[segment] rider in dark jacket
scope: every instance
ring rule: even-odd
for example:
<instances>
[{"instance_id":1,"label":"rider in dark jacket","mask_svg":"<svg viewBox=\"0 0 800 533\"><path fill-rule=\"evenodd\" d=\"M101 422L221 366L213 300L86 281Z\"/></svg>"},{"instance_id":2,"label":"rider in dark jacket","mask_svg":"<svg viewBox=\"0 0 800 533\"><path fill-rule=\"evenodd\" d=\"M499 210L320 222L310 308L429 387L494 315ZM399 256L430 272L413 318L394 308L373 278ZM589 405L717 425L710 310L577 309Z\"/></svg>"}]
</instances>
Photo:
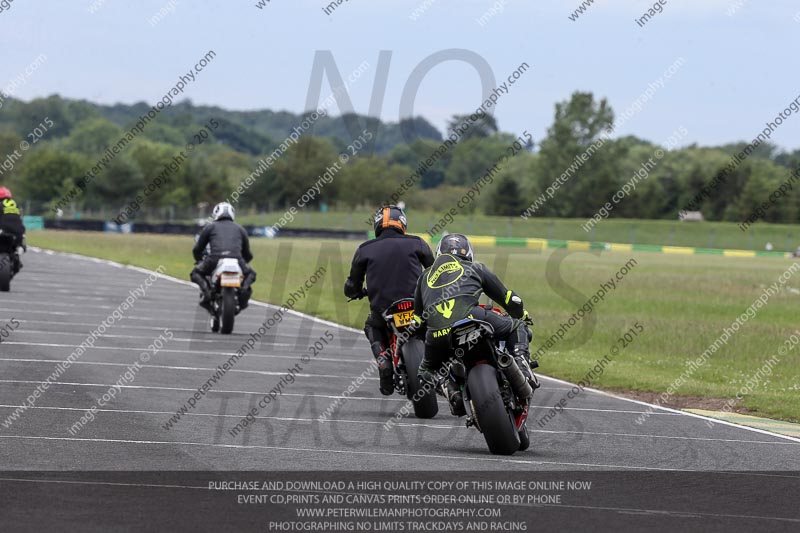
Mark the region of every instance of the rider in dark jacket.
<instances>
[{"instance_id":1,"label":"rider in dark jacket","mask_svg":"<svg viewBox=\"0 0 800 533\"><path fill-rule=\"evenodd\" d=\"M211 291L207 278L213 274L219 260L225 258L237 258L244 277L239 296L239 306L242 310L247 307L252 291L251 285L256 280L256 272L247 264L253 259L246 230L234 222L235 213L233 207L228 202L223 202L214 206L213 215L214 221L204 227L199 236L193 249L193 255L197 264L191 273L190 277L202 290L200 305L210 311ZM207 247L209 248L208 255L204 255Z\"/></svg>"},{"instance_id":2,"label":"rider in dark jacket","mask_svg":"<svg viewBox=\"0 0 800 533\"><path fill-rule=\"evenodd\" d=\"M465 318L469 317L487 322L493 327L495 339L506 341L506 346L510 348L519 367L534 389L540 385L530 368L530 353L529 344L532 339L532 334L526 323L530 321L521 298L509 289L484 264L473 262L474 253L468 238L459 234L449 234L442 238L437 248L436 259L431 267L425 270L420 277L416 287L414 308L417 322L425 326L426 351L418 373L421 382L433 385L434 376L450 354L449 335L452 325ZM463 403L460 392L451 387L448 382L448 397L454 414L463 415ZM479 307L479 298L484 293L507 312L508 316Z\"/></svg>"},{"instance_id":3,"label":"rider in dark jacket","mask_svg":"<svg viewBox=\"0 0 800 533\"><path fill-rule=\"evenodd\" d=\"M418 278L423 268L433 264L433 255L428 245L419 237L406 235L407 221L404 212L396 205L388 205L381 208L375 215L374 224L376 238L365 242L359 246L353 258L351 270L344 287L345 296L356 299L368 296L370 304L370 313L366 321L364 331L379 366L380 388L383 395L391 395L394 389L391 355L388 351L390 333L382 315L392 303L403 298L411 298ZM365 280L367 289L362 288Z\"/></svg>"},{"instance_id":4,"label":"rider in dark jacket","mask_svg":"<svg viewBox=\"0 0 800 533\"><path fill-rule=\"evenodd\" d=\"M26 251L25 238L25 227L23 223L20 210L9 189L5 187L0 187L0 229L6 234L10 234L15 237L14 250L14 270L16 274L23 265L16 254L16 248L21 247Z\"/></svg>"}]
</instances>

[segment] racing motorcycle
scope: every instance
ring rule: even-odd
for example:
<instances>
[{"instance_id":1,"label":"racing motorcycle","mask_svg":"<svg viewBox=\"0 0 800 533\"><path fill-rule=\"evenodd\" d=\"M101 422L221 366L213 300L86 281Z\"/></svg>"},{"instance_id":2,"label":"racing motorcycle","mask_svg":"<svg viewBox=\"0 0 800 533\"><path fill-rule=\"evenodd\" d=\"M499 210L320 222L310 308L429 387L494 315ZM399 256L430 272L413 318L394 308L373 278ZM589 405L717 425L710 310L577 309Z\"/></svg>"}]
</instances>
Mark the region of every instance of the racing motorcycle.
<instances>
[{"instance_id":1,"label":"racing motorcycle","mask_svg":"<svg viewBox=\"0 0 800 533\"><path fill-rule=\"evenodd\" d=\"M417 418L432 418L439 412L435 389L423 389L417 377L418 370L423 358L425 350L424 341L412 335L407 338L404 334L412 324L414 312L413 305L414 299L401 299L390 305L382 315L392 333L389 349L392 355L395 391L407 397L412 403Z\"/></svg>"},{"instance_id":2,"label":"racing motorcycle","mask_svg":"<svg viewBox=\"0 0 800 533\"><path fill-rule=\"evenodd\" d=\"M449 334L450 347L454 357L451 361L448 379L453 380L456 387L463 390L463 399L467 417L465 426L477 428L482 434L492 454L509 455L528 449L530 442L526 423L529 411L533 389L511 354L507 352L503 342L494 340L492 326L487 322L471 318L467 318L454 323ZM539 364L532 360L531 367L536 368ZM501 309L491 308L495 312L503 313Z\"/></svg>"},{"instance_id":3,"label":"racing motorcycle","mask_svg":"<svg viewBox=\"0 0 800 533\"><path fill-rule=\"evenodd\" d=\"M11 279L20 271L20 261L18 249L16 245L16 238L14 234L5 233L0 228L0 292L9 292Z\"/></svg>"},{"instance_id":4,"label":"racing motorcycle","mask_svg":"<svg viewBox=\"0 0 800 533\"><path fill-rule=\"evenodd\" d=\"M242 270L237 259L233 258L221 258L218 263L211 277L208 281L211 288L211 331L226 334L232 333L234 326L234 318L239 312L239 294L244 277Z\"/></svg>"}]
</instances>

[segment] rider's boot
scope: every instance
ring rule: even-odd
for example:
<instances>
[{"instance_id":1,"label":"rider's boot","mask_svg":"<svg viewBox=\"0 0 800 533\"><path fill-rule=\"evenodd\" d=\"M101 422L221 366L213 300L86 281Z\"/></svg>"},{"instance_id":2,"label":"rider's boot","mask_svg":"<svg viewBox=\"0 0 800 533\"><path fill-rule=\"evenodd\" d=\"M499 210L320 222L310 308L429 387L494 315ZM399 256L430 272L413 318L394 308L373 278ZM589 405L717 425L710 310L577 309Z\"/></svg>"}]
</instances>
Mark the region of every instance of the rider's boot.
<instances>
[{"instance_id":1,"label":"rider's boot","mask_svg":"<svg viewBox=\"0 0 800 533\"><path fill-rule=\"evenodd\" d=\"M252 295L252 289L248 289L240 288L238 296L239 311L243 310L249 307L249 300Z\"/></svg>"},{"instance_id":2,"label":"rider's boot","mask_svg":"<svg viewBox=\"0 0 800 533\"><path fill-rule=\"evenodd\" d=\"M392 360L390 352L384 348L379 342L374 342L371 347L377 363L380 383L379 388L381 393L387 396L393 394L394 390L394 376Z\"/></svg>"},{"instance_id":3,"label":"rider's boot","mask_svg":"<svg viewBox=\"0 0 800 533\"><path fill-rule=\"evenodd\" d=\"M466 414L466 409L464 404L463 393L451 380L447 380L445 387L446 396L450 405L451 414L458 417L465 416Z\"/></svg>"},{"instance_id":4,"label":"rider's boot","mask_svg":"<svg viewBox=\"0 0 800 533\"><path fill-rule=\"evenodd\" d=\"M192 272L191 278L199 287L201 291L199 305L211 313L213 310L211 303L211 291L207 280L200 273Z\"/></svg>"},{"instance_id":5,"label":"rider's boot","mask_svg":"<svg viewBox=\"0 0 800 533\"><path fill-rule=\"evenodd\" d=\"M27 252L27 247L25 243L25 235L19 240L19 245L14 248L14 253L12 254L14 259L14 264L13 266L15 275L22 269L23 265L21 259L21 255L19 252L19 248L23 248L23 252Z\"/></svg>"},{"instance_id":6,"label":"rider's boot","mask_svg":"<svg viewBox=\"0 0 800 533\"><path fill-rule=\"evenodd\" d=\"M201 293L200 298L199 305L204 309L213 314L213 308L210 295L206 293Z\"/></svg>"},{"instance_id":7,"label":"rider's boot","mask_svg":"<svg viewBox=\"0 0 800 533\"><path fill-rule=\"evenodd\" d=\"M514 357L517 364L523 374L528 380L529 383L534 390L540 387L539 380L533 372L531 366L535 367L539 365L536 361L530 362L530 352L528 344L521 343L514 346Z\"/></svg>"},{"instance_id":8,"label":"rider's boot","mask_svg":"<svg viewBox=\"0 0 800 533\"><path fill-rule=\"evenodd\" d=\"M436 390L436 380L433 372L428 369L423 362L418 369L417 378L421 389Z\"/></svg>"},{"instance_id":9,"label":"rider's boot","mask_svg":"<svg viewBox=\"0 0 800 533\"><path fill-rule=\"evenodd\" d=\"M240 310L245 310L249 305L249 300L252 295L252 290L251 286L255 279L255 273L250 272L245 278L240 289L239 294L239 306Z\"/></svg>"}]
</instances>

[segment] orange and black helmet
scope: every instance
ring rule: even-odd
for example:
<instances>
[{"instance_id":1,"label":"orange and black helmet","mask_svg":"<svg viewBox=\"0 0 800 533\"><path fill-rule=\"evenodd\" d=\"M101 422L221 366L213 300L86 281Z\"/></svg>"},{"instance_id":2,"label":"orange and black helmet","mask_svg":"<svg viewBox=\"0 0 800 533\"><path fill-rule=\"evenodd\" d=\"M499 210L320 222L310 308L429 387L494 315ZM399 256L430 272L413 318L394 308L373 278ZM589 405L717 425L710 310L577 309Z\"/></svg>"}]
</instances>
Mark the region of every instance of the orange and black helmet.
<instances>
[{"instance_id":1,"label":"orange and black helmet","mask_svg":"<svg viewBox=\"0 0 800 533\"><path fill-rule=\"evenodd\" d=\"M406 217L402 210L397 205L385 205L375 213L374 220L374 229L376 237L380 235L384 228L394 228L405 234L407 227L407 222Z\"/></svg>"}]
</instances>

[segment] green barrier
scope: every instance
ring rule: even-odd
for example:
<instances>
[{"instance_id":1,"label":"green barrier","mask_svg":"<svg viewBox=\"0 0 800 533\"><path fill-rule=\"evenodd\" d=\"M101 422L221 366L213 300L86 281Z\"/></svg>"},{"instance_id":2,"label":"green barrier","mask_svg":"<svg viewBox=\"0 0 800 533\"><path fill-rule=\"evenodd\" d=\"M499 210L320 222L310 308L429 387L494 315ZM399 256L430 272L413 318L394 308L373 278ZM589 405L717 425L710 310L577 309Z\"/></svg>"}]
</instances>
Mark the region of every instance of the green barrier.
<instances>
[{"instance_id":1,"label":"green barrier","mask_svg":"<svg viewBox=\"0 0 800 533\"><path fill-rule=\"evenodd\" d=\"M23 223L25 226L26 230L40 230L44 229L44 218L40 216L23 216Z\"/></svg>"},{"instance_id":2,"label":"green barrier","mask_svg":"<svg viewBox=\"0 0 800 533\"><path fill-rule=\"evenodd\" d=\"M508 246L527 247L528 240L525 238L510 238L496 237L496 246Z\"/></svg>"}]
</instances>

